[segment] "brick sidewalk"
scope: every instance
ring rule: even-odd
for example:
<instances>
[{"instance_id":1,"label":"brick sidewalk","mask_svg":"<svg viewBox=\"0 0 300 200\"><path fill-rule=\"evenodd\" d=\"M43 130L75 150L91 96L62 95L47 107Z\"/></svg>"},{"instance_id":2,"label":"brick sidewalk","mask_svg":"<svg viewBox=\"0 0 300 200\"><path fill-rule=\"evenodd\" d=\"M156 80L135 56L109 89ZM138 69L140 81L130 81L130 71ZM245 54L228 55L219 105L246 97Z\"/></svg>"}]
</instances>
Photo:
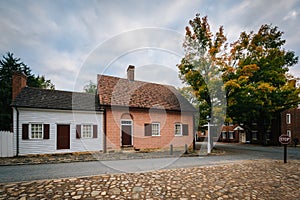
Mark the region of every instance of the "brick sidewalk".
<instances>
[{"instance_id":1,"label":"brick sidewalk","mask_svg":"<svg viewBox=\"0 0 300 200\"><path fill-rule=\"evenodd\" d=\"M194 199L253 199L284 199L295 200L300 199L300 160L290 160L286 165L281 161L268 160L266 161L258 160L260 161L246 161L238 163L216 166L162 170L144 173L119 174L88 177L59 179L5 184L0 184L0 199L101 199L179 199L183 200Z\"/></svg>"}]
</instances>

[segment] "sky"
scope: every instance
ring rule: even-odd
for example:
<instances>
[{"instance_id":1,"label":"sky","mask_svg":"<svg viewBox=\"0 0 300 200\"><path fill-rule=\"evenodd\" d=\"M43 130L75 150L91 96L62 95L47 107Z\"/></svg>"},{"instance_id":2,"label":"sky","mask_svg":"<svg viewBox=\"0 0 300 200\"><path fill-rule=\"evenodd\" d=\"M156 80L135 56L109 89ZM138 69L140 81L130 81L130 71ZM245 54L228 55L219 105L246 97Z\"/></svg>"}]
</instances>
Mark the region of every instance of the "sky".
<instances>
[{"instance_id":1,"label":"sky","mask_svg":"<svg viewBox=\"0 0 300 200\"><path fill-rule=\"evenodd\" d=\"M178 77L178 70L175 64L179 64L184 52L182 46L186 27L189 21L198 13L202 16L207 15L212 31L216 31L222 24L229 43L237 40L239 35L243 31L252 31L257 32L260 26L264 24L272 24L284 32L283 36L286 40L285 49L293 51L300 56L300 0L186 0L87 0L42 0L38 1L20 0L0 0L0 52L1 56L11 52L29 66L35 75L44 75L54 83L56 90L83 91L83 87L91 81L96 83L97 73L125 78L128 65L136 66L135 79L138 80L173 85L181 88L182 82ZM290 71L295 77L300 77L300 64L296 64Z\"/></svg>"}]
</instances>

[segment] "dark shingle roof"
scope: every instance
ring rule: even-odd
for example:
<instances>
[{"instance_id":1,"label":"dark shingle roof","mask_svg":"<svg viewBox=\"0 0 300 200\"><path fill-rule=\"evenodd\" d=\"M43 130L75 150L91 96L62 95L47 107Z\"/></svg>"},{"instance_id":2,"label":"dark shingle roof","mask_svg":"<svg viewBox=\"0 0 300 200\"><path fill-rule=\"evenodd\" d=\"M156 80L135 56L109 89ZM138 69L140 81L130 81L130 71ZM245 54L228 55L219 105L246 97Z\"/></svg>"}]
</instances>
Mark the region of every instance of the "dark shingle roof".
<instances>
[{"instance_id":1,"label":"dark shingle roof","mask_svg":"<svg viewBox=\"0 0 300 200\"><path fill-rule=\"evenodd\" d=\"M99 100L97 95L93 94L73 92L65 91L53 90L25 87L21 91L16 98L12 103L12 106L17 107L37 108L50 109L71 110L94 111L100 110Z\"/></svg>"},{"instance_id":2,"label":"dark shingle roof","mask_svg":"<svg viewBox=\"0 0 300 200\"><path fill-rule=\"evenodd\" d=\"M114 106L125 106L137 108L157 108L169 110L180 111L188 111L195 112L194 107L172 86L165 85L145 82L139 81L130 81L126 79L103 75L98 75L98 92L101 105Z\"/></svg>"}]
</instances>

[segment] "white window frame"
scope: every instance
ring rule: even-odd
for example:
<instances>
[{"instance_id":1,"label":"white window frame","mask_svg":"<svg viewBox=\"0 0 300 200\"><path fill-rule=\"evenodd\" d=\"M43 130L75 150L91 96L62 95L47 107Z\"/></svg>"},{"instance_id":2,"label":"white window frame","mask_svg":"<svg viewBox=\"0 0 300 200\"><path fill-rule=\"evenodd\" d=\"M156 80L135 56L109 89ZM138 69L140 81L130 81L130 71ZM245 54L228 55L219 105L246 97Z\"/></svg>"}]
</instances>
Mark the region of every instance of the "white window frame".
<instances>
[{"instance_id":1,"label":"white window frame","mask_svg":"<svg viewBox=\"0 0 300 200\"><path fill-rule=\"evenodd\" d=\"M151 123L151 128L152 132L151 135L154 136L160 136L160 123L158 122L153 122L155 123ZM155 131L153 127L157 125L158 127L158 133L153 132L156 131L156 129Z\"/></svg>"},{"instance_id":2,"label":"white window frame","mask_svg":"<svg viewBox=\"0 0 300 200\"><path fill-rule=\"evenodd\" d=\"M233 131L229 131L229 139L234 139L234 132Z\"/></svg>"},{"instance_id":3,"label":"white window frame","mask_svg":"<svg viewBox=\"0 0 300 200\"><path fill-rule=\"evenodd\" d=\"M44 128L43 123L35 122L31 123L29 123L29 139L35 139L39 140L44 138ZM32 130L33 126L36 126L37 125L41 126L41 134L38 135L41 137L33 137L32 133L33 135Z\"/></svg>"},{"instance_id":4,"label":"white window frame","mask_svg":"<svg viewBox=\"0 0 300 200\"><path fill-rule=\"evenodd\" d=\"M81 138L84 139L88 139L93 138L93 124L82 124L81 127ZM85 128L85 127L89 127L88 126L90 127L90 135L86 135L88 134L84 132L86 131Z\"/></svg>"},{"instance_id":5,"label":"white window frame","mask_svg":"<svg viewBox=\"0 0 300 200\"><path fill-rule=\"evenodd\" d=\"M174 128L174 135L177 136L182 136L182 124L180 123L175 123ZM179 131L179 135L177 132L177 128L175 127L179 126L180 127Z\"/></svg>"},{"instance_id":6,"label":"white window frame","mask_svg":"<svg viewBox=\"0 0 300 200\"><path fill-rule=\"evenodd\" d=\"M252 136L251 135L252 139L253 140L258 140L258 132L256 131L252 131ZM254 136L255 134L255 137L252 137Z\"/></svg>"},{"instance_id":7,"label":"white window frame","mask_svg":"<svg viewBox=\"0 0 300 200\"><path fill-rule=\"evenodd\" d=\"M291 137L291 130L287 130L286 135L290 137Z\"/></svg>"},{"instance_id":8,"label":"white window frame","mask_svg":"<svg viewBox=\"0 0 300 200\"><path fill-rule=\"evenodd\" d=\"M286 115L286 124L291 124L291 115L292 114L288 113Z\"/></svg>"},{"instance_id":9,"label":"white window frame","mask_svg":"<svg viewBox=\"0 0 300 200\"><path fill-rule=\"evenodd\" d=\"M222 139L227 139L227 133L224 131L222 131Z\"/></svg>"},{"instance_id":10,"label":"white window frame","mask_svg":"<svg viewBox=\"0 0 300 200\"><path fill-rule=\"evenodd\" d=\"M121 125L126 125L131 126L132 124L132 120L121 120Z\"/></svg>"},{"instance_id":11,"label":"white window frame","mask_svg":"<svg viewBox=\"0 0 300 200\"><path fill-rule=\"evenodd\" d=\"M134 125L133 120L129 119L121 119L120 122L121 125L120 130L120 146L122 146L122 126L131 126L131 143L133 146L134 139L133 134L134 136Z\"/></svg>"}]
</instances>

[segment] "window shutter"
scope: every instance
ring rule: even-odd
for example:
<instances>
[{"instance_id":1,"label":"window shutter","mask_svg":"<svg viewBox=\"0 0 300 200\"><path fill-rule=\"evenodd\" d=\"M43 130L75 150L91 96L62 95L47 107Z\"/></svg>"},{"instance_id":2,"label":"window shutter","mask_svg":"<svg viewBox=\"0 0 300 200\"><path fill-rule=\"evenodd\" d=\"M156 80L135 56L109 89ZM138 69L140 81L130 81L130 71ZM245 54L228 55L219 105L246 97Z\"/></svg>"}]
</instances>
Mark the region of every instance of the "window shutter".
<instances>
[{"instance_id":1,"label":"window shutter","mask_svg":"<svg viewBox=\"0 0 300 200\"><path fill-rule=\"evenodd\" d=\"M22 124L22 139L24 140L29 139L29 124Z\"/></svg>"},{"instance_id":2,"label":"window shutter","mask_svg":"<svg viewBox=\"0 0 300 200\"><path fill-rule=\"evenodd\" d=\"M152 128L151 124L144 124L145 136L152 136Z\"/></svg>"},{"instance_id":3,"label":"window shutter","mask_svg":"<svg viewBox=\"0 0 300 200\"><path fill-rule=\"evenodd\" d=\"M50 137L49 132L50 134L50 128L49 124L44 124L44 138L42 139L49 139Z\"/></svg>"},{"instance_id":4,"label":"window shutter","mask_svg":"<svg viewBox=\"0 0 300 200\"><path fill-rule=\"evenodd\" d=\"M184 136L188 136L188 124L183 124L182 127L182 135Z\"/></svg>"},{"instance_id":5,"label":"window shutter","mask_svg":"<svg viewBox=\"0 0 300 200\"><path fill-rule=\"evenodd\" d=\"M98 132L97 125L93 125L93 138L97 138Z\"/></svg>"},{"instance_id":6,"label":"window shutter","mask_svg":"<svg viewBox=\"0 0 300 200\"><path fill-rule=\"evenodd\" d=\"M80 139L81 137L81 125L76 125L76 139Z\"/></svg>"}]
</instances>

